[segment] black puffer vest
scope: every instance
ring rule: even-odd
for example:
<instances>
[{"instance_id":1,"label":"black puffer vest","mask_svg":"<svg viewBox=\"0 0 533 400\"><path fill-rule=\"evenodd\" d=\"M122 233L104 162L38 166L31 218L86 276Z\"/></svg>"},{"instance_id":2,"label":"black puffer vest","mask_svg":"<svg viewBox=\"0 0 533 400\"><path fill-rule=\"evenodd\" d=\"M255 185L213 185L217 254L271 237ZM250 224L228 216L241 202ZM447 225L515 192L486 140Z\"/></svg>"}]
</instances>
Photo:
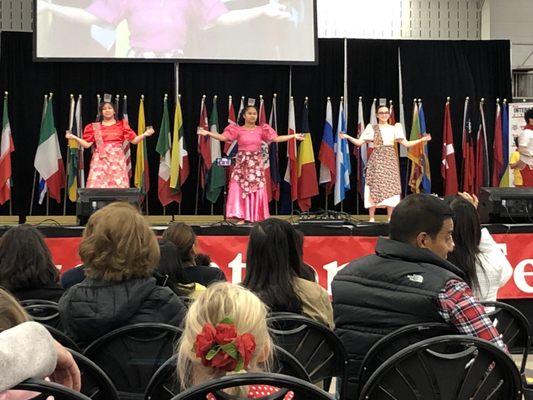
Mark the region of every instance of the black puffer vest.
<instances>
[{"instance_id":1,"label":"black puffer vest","mask_svg":"<svg viewBox=\"0 0 533 400\"><path fill-rule=\"evenodd\" d=\"M376 254L353 261L337 274L332 284L335 331L345 346L349 357L348 374L348 398L357 398L359 369L362 361L367 352L374 343L384 336L401 327L412 324L428 322L444 322L438 311L437 296L450 279L463 280L464 274L460 269L428 250L418 248L412 245L388 239L380 238L376 246Z\"/></svg>"}]
</instances>

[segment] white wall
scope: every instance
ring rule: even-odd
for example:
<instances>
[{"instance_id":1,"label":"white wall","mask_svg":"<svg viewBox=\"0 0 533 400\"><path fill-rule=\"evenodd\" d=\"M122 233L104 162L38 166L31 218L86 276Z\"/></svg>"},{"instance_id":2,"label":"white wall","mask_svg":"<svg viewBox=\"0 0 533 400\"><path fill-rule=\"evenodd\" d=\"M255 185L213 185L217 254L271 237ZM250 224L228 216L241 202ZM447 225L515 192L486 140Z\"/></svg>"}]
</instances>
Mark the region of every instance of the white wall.
<instances>
[{"instance_id":1,"label":"white wall","mask_svg":"<svg viewBox=\"0 0 533 400\"><path fill-rule=\"evenodd\" d=\"M511 41L512 45L512 65L513 69L518 69L533 68L533 0L485 0L482 9L482 39L507 39Z\"/></svg>"}]
</instances>

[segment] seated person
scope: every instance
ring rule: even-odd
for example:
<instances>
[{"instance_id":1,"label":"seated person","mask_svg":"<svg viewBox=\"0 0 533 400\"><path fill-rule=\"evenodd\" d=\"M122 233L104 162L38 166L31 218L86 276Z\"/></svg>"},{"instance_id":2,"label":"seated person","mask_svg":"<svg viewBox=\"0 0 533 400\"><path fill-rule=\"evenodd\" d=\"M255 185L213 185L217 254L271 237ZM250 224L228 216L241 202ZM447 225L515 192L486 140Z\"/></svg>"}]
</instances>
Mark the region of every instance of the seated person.
<instances>
[{"instance_id":1,"label":"seated person","mask_svg":"<svg viewBox=\"0 0 533 400\"><path fill-rule=\"evenodd\" d=\"M246 259L246 275L242 284L257 295L269 308L270 312L289 312L302 314L332 328L333 324L333 313L331 303L327 292L314 281L310 281L301 277L301 260L294 240L288 242L287 229L295 229L286 221L275 218L270 218L257 224L251 229ZM294 260L290 261L292 253Z\"/></svg>"},{"instance_id":2,"label":"seated person","mask_svg":"<svg viewBox=\"0 0 533 400\"><path fill-rule=\"evenodd\" d=\"M81 386L79 370L70 353L53 339L45 327L35 322L28 322L30 318L23 308L18 304L16 299L5 290L0 288L0 364L2 371L0 375L0 399L5 400L15 399L19 400L33 398L38 394L33 392L6 390L31 377L42 378L48 377L53 381L79 391Z\"/></svg>"},{"instance_id":3,"label":"seated person","mask_svg":"<svg viewBox=\"0 0 533 400\"><path fill-rule=\"evenodd\" d=\"M160 254L160 260L154 275L158 281L158 285L168 287L177 295L194 299L198 296L200 292L205 290L205 287L197 283L188 283L183 272L181 261L177 255L177 250L174 244L161 238L159 242Z\"/></svg>"},{"instance_id":4,"label":"seated person","mask_svg":"<svg viewBox=\"0 0 533 400\"><path fill-rule=\"evenodd\" d=\"M191 227L183 223L173 223L164 231L162 238L172 243L176 246L180 260L183 266L183 271L187 282L191 283L196 282L206 287L213 282L220 281L227 281L224 273L218 268L207 265L200 265L196 263L195 258L197 253L196 248L196 235Z\"/></svg>"},{"instance_id":5,"label":"seated person","mask_svg":"<svg viewBox=\"0 0 533 400\"><path fill-rule=\"evenodd\" d=\"M59 284L59 273L52 260L50 252L40 232L31 225L24 224L10 228L2 237L0 241L0 285L9 291L19 300L37 299L57 302L65 290Z\"/></svg>"},{"instance_id":6,"label":"seated person","mask_svg":"<svg viewBox=\"0 0 533 400\"><path fill-rule=\"evenodd\" d=\"M241 286L223 282L213 284L200 294L198 298L191 306L185 319L184 330L177 348L177 368L180 381L183 389L199 384L208 380L220 378L230 374L246 372L259 372L267 369L273 358L273 343L266 324L267 308L256 295ZM256 385L244 388L236 388L230 392L242 398L261 398L276 392L280 389L271 386ZM234 356L220 347L221 344L233 344ZM287 400L292 399L293 392L288 392L283 399ZM207 400L216 400L215 395L209 394ZM208 353L218 351L213 358L209 358Z\"/></svg>"},{"instance_id":7,"label":"seated person","mask_svg":"<svg viewBox=\"0 0 533 400\"><path fill-rule=\"evenodd\" d=\"M335 331L343 343L348 354L348 391L353 399L357 399L359 370L363 358L374 343L391 332L407 325L431 322L451 323L461 334L472 335L492 342L504 349L501 337L486 314L484 309L474 297L471 289L465 281L465 275L463 271L446 260L448 253L454 250L453 233L453 212L442 200L432 195L412 194L403 199L394 209L389 226L390 238L379 238L375 250L375 254L354 260L337 274L332 283L333 306L335 321Z\"/></svg>"},{"instance_id":8,"label":"seated person","mask_svg":"<svg viewBox=\"0 0 533 400\"><path fill-rule=\"evenodd\" d=\"M124 202L117 202L100 209L90 217L79 249L80 256L86 268L86 280L70 288L60 300L59 305L60 315L65 332L81 345L86 345L105 334L120 327L137 323L163 323L179 326L186 312L186 306L169 288L158 286L153 274L159 260L159 247L155 236L145 220L135 208Z\"/></svg>"}]
</instances>

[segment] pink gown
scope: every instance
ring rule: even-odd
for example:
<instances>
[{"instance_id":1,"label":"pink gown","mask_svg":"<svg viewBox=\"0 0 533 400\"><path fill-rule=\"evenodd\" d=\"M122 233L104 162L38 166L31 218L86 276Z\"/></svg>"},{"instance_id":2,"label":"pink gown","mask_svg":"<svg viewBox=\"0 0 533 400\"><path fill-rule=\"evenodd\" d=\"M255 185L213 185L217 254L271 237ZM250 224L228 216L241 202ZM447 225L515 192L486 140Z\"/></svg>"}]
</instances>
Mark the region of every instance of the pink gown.
<instances>
[{"instance_id":1,"label":"pink gown","mask_svg":"<svg viewBox=\"0 0 533 400\"><path fill-rule=\"evenodd\" d=\"M271 143L277 136L276 132L266 123L253 129L248 129L242 126L230 125L224 130L223 135L231 141L237 140L238 152L236 158L236 164L230 178L226 208L226 217L231 218L236 218L251 222L261 221L270 217L264 170L265 166L262 151L262 142Z\"/></svg>"},{"instance_id":2,"label":"pink gown","mask_svg":"<svg viewBox=\"0 0 533 400\"><path fill-rule=\"evenodd\" d=\"M110 126L106 126L99 123L90 124L85 127L82 138L88 142L96 144L92 156L90 167L89 175L86 186L88 188L129 188L130 186L128 173L124 151L122 145L125 140L130 141L137 137L135 133L125 121L119 121L115 124Z\"/></svg>"}]
</instances>

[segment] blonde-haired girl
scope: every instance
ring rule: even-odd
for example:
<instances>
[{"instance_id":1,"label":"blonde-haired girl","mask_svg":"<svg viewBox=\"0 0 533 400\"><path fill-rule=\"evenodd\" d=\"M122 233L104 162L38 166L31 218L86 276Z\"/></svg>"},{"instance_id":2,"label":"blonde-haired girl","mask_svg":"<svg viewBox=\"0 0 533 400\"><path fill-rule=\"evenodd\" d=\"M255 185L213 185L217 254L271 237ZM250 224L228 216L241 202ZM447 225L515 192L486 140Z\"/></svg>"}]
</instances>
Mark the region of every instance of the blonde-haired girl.
<instances>
[{"instance_id":1,"label":"blonde-haired girl","mask_svg":"<svg viewBox=\"0 0 533 400\"><path fill-rule=\"evenodd\" d=\"M258 297L244 287L224 282L220 282L212 285L192 304L185 319L184 331L177 348L177 367L179 378L183 388L193 386L207 380L219 378L232 373L266 371L272 359L273 345L266 323L267 309ZM253 385L246 388L237 388L233 394L244 395L248 398L259 398L280 390L274 387ZM290 392L285 396L286 400L292 399L294 393ZM206 399L211 400L217 399L210 393Z\"/></svg>"}]
</instances>

